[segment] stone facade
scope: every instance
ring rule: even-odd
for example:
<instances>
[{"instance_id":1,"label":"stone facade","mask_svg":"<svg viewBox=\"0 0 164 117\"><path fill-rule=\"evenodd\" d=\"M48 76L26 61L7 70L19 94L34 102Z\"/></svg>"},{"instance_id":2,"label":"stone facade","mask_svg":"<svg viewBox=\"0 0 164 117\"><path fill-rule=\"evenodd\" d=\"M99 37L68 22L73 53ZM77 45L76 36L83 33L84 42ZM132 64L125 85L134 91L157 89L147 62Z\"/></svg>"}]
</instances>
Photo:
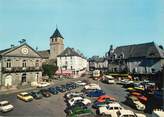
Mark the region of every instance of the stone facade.
<instances>
[{"instance_id":1,"label":"stone facade","mask_svg":"<svg viewBox=\"0 0 164 117\"><path fill-rule=\"evenodd\" d=\"M50 42L50 55L49 59L56 59L59 54L61 54L62 51L63 53L64 47L64 40L63 39L65 38L63 38L57 28L56 30L52 36L51 35Z\"/></svg>"},{"instance_id":2,"label":"stone facade","mask_svg":"<svg viewBox=\"0 0 164 117\"><path fill-rule=\"evenodd\" d=\"M158 45L153 42L148 43L138 44L123 46L118 47L115 49L110 49L108 53L108 57L109 69L110 72L123 72L121 73L127 72L133 74L154 74L161 70L162 66L164 66L164 50L158 46Z\"/></svg>"},{"instance_id":3,"label":"stone facade","mask_svg":"<svg viewBox=\"0 0 164 117\"><path fill-rule=\"evenodd\" d=\"M42 59L40 55L33 49L28 45L26 43L22 44L22 45L4 50L0 51L0 85L3 86L7 87L10 86L15 86L22 85L31 84L31 82L39 82L42 77L42 67L41 69L42 63Z\"/></svg>"}]
</instances>

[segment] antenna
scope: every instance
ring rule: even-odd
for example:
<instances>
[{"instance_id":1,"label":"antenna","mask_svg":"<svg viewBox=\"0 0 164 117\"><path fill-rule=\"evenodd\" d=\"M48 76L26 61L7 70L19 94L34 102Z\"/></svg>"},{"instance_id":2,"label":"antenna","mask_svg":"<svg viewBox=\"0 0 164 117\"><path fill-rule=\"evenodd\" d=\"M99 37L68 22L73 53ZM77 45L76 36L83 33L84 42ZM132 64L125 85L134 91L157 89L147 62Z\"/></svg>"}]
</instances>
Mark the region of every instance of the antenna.
<instances>
[{"instance_id":1,"label":"antenna","mask_svg":"<svg viewBox=\"0 0 164 117\"><path fill-rule=\"evenodd\" d=\"M56 25L56 29L58 29L57 23Z\"/></svg>"}]
</instances>

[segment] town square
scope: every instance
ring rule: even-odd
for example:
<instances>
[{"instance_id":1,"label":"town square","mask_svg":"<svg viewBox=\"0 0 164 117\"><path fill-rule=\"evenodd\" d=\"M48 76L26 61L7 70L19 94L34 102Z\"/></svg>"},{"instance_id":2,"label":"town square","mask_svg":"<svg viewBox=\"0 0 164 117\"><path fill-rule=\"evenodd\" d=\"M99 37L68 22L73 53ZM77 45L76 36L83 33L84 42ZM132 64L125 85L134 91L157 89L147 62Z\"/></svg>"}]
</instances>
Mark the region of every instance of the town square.
<instances>
[{"instance_id":1,"label":"town square","mask_svg":"<svg viewBox=\"0 0 164 117\"><path fill-rule=\"evenodd\" d=\"M0 15L1 19L0 24L0 117L91 117L164 117L164 38L164 21L164 9L162 0L155 1L151 0L89 0L91 1L83 0L49 0L45 1L35 0L15 0L11 1L7 0L0 0Z\"/></svg>"}]
</instances>

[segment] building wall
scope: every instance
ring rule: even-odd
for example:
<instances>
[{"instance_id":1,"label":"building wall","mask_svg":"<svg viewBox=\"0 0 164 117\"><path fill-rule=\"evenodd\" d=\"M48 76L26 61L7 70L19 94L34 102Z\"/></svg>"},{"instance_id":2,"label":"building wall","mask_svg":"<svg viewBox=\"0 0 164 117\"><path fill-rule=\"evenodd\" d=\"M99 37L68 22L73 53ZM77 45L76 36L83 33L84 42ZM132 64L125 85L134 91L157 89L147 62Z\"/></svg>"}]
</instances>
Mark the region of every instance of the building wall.
<instances>
[{"instance_id":1,"label":"building wall","mask_svg":"<svg viewBox=\"0 0 164 117\"><path fill-rule=\"evenodd\" d=\"M85 70L86 71L88 67L88 63L86 59L76 56L71 56L73 57L69 56L65 56L67 57L57 57L57 65L61 70L61 68L64 69L71 70L77 72L78 70L78 72L83 70L84 68Z\"/></svg>"},{"instance_id":2,"label":"building wall","mask_svg":"<svg viewBox=\"0 0 164 117\"><path fill-rule=\"evenodd\" d=\"M12 78L12 86L14 86L21 85L22 77L22 75L24 72L20 73L6 73L2 74L2 85L5 86L5 81L6 77L10 75ZM26 80L25 84L31 84L31 82L35 82L39 81L42 76L42 72L40 71L38 72L26 72ZM38 74L38 78L37 80L36 74Z\"/></svg>"}]
</instances>

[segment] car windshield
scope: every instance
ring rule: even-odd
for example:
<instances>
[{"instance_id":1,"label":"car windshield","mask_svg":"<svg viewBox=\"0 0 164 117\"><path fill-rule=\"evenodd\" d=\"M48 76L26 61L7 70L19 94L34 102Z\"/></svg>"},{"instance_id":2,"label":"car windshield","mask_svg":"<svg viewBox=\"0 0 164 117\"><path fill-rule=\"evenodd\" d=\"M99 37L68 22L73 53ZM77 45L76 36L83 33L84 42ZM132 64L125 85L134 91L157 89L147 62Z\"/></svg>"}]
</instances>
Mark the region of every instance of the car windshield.
<instances>
[{"instance_id":1,"label":"car windshield","mask_svg":"<svg viewBox=\"0 0 164 117\"><path fill-rule=\"evenodd\" d=\"M10 104L7 102L3 104L0 105L2 106L6 106Z\"/></svg>"}]
</instances>

